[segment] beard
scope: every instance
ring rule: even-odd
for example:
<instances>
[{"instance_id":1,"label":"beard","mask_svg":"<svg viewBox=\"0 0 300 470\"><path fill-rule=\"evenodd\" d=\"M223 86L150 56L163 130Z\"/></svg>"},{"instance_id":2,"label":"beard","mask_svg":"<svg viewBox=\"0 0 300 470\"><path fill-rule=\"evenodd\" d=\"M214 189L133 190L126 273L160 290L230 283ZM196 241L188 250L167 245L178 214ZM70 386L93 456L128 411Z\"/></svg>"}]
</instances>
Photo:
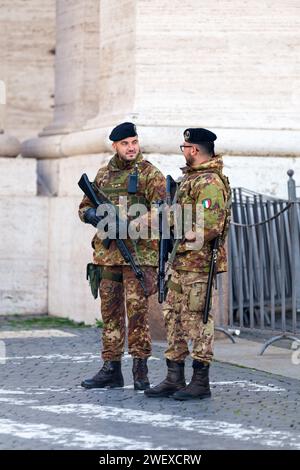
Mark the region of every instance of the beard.
<instances>
[{"instance_id":1,"label":"beard","mask_svg":"<svg viewBox=\"0 0 300 470\"><path fill-rule=\"evenodd\" d=\"M195 163L196 159L196 158L190 155L189 155L186 157L186 161L188 166L192 166Z\"/></svg>"},{"instance_id":2,"label":"beard","mask_svg":"<svg viewBox=\"0 0 300 470\"><path fill-rule=\"evenodd\" d=\"M136 152L128 153L119 153L118 151L119 158L123 160L128 161L135 159L138 155L139 153L139 151L134 151Z\"/></svg>"}]
</instances>

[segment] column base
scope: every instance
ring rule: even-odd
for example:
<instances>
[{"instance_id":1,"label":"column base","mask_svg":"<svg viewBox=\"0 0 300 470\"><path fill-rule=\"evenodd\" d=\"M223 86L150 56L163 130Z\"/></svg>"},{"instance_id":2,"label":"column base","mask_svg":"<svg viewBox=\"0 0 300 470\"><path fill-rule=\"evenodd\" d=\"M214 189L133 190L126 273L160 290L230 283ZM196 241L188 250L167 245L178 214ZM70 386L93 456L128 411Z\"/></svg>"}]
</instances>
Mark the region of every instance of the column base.
<instances>
[{"instance_id":1,"label":"column base","mask_svg":"<svg viewBox=\"0 0 300 470\"><path fill-rule=\"evenodd\" d=\"M8 157L10 158L15 157L19 154L21 150L21 146L19 141L16 137L10 136L4 133L4 131L0 131L0 157Z\"/></svg>"},{"instance_id":2,"label":"column base","mask_svg":"<svg viewBox=\"0 0 300 470\"><path fill-rule=\"evenodd\" d=\"M212 128L218 137L216 144L217 152L229 155L250 156L288 156L295 157L300 156L300 132L292 130L279 131L275 130ZM111 151L111 142L107 139L113 125L84 130L67 134L60 134L30 139L23 142L21 152L24 157L43 158L56 158L80 155L95 154ZM184 129L188 127L188 123L182 126L154 125L142 125L136 122L142 149L145 153L180 154L179 146L182 142Z\"/></svg>"}]
</instances>

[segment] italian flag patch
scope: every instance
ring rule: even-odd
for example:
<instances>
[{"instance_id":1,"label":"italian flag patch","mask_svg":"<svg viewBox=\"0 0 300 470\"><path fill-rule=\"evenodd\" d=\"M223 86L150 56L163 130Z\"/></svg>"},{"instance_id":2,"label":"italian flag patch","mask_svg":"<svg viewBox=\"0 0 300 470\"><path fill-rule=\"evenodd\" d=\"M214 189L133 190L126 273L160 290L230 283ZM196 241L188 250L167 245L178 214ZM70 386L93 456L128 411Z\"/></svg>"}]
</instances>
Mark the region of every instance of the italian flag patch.
<instances>
[{"instance_id":1,"label":"italian flag patch","mask_svg":"<svg viewBox=\"0 0 300 470\"><path fill-rule=\"evenodd\" d=\"M202 200L202 205L205 209L209 209L210 208L212 203L211 199L206 199Z\"/></svg>"}]
</instances>

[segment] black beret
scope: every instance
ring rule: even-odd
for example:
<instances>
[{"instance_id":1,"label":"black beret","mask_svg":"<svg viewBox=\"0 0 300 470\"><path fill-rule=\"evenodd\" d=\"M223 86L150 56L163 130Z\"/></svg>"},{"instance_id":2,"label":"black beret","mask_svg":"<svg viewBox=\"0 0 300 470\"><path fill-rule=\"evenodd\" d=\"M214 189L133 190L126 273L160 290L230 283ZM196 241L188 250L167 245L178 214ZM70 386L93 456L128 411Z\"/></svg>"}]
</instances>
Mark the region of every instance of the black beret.
<instances>
[{"instance_id":1,"label":"black beret","mask_svg":"<svg viewBox=\"0 0 300 470\"><path fill-rule=\"evenodd\" d=\"M202 128L189 128L184 131L184 139L186 142L198 144L210 142L216 141L217 137L214 133L206 129Z\"/></svg>"},{"instance_id":2,"label":"black beret","mask_svg":"<svg viewBox=\"0 0 300 470\"><path fill-rule=\"evenodd\" d=\"M129 137L134 137L138 134L137 133L135 124L129 122L125 122L117 126L112 130L110 135L109 138L111 141L119 141L125 139Z\"/></svg>"}]
</instances>

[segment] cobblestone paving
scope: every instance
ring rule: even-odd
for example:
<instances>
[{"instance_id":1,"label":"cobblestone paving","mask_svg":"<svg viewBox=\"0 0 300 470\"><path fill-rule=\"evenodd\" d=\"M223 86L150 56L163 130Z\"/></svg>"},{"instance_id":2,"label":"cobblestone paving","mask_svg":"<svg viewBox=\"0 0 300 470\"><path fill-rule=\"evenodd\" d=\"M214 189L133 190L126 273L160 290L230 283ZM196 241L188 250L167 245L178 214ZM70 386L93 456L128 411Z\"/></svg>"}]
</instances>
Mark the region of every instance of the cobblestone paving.
<instances>
[{"instance_id":1,"label":"cobblestone paving","mask_svg":"<svg viewBox=\"0 0 300 470\"><path fill-rule=\"evenodd\" d=\"M178 449L182 450L223 449L300 449L300 419L299 404L300 394L299 381L249 369L216 362L211 367L212 398L204 401L180 402L170 399L147 399L144 394L133 390L131 370L132 359L126 354L123 361L125 389L109 390L104 389L88 390L81 388L80 383L83 378L91 377L100 368L99 349L99 330L95 328L63 330L74 335L66 337L4 339L7 359L0 361L0 401L1 405L0 422L0 449ZM165 377L165 363L163 357L163 344L154 344L153 358L149 361L150 379L153 385ZM187 361L187 379L191 372L191 362Z\"/></svg>"}]
</instances>

